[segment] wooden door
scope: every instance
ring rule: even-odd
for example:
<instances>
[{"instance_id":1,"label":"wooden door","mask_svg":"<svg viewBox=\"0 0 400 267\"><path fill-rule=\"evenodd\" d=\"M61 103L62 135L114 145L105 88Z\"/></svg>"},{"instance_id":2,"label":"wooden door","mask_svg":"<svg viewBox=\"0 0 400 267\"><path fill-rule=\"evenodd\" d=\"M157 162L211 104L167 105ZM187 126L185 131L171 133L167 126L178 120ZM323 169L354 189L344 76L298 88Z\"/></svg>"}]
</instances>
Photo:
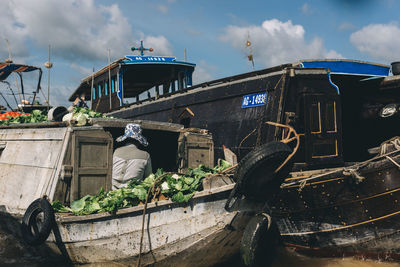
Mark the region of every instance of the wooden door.
<instances>
[{"instance_id":1,"label":"wooden door","mask_svg":"<svg viewBox=\"0 0 400 267\"><path fill-rule=\"evenodd\" d=\"M73 176L71 183L71 202L86 195L93 195L98 193L102 186L107 191L111 189L113 141L111 135L103 131L78 131L73 134L72 145L73 149L72 154Z\"/></svg>"},{"instance_id":2,"label":"wooden door","mask_svg":"<svg viewBox=\"0 0 400 267\"><path fill-rule=\"evenodd\" d=\"M304 96L303 100L304 110L304 121L305 147L304 147L307 164L314 165L329 164L337 164L342 163L342 142L341 119L340 99L338 95L334 95L310 94Z\"/></svg>"}]
</instances>

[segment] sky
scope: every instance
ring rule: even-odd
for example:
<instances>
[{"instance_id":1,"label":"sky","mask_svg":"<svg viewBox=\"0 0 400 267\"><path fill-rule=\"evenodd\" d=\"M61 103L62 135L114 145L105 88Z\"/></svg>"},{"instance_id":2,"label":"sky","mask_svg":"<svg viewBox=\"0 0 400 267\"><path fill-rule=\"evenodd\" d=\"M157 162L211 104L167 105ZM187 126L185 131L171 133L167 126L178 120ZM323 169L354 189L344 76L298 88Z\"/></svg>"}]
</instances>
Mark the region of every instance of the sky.
<instances>
[{"instance_id":1,"label":"sky","mask_svg":"<svg viewBox=\"0 0 400 267\"><path fill-rule=\"evenodd\" d=\"M144 41L144 47L153 47L154 51L147 55L174 56L183 62L186 49L187 61L197 64L193 76L194 84L251 71L253 67L247 56L253 54L255 70L305 59L326 58L341 58L361 60L385 64L400 60L400 1L392 0L259 0L238 1L234 0L145 0L2 0L3 11L0 21L0 62L12 57L13 62L38 66L43 69L42 86L44 94L40 96L43 101L50 83L50 105L69 105L68 98L79 85L81 80L108 63L108 52L112 60L134 54L130 49ZM16 104L5 84L0 84L0 90L12 106ZM34 73L26 76L26 92L34 91ZM44 64L47 60L50 45L50 59L53 64L49 76ZM16 79L11 75L8 80L13 88L17 92ZM4 100L0 98L0 105L5 105ZM249 39L251 46L245 47Z\"/></svg>"}]
</instances>

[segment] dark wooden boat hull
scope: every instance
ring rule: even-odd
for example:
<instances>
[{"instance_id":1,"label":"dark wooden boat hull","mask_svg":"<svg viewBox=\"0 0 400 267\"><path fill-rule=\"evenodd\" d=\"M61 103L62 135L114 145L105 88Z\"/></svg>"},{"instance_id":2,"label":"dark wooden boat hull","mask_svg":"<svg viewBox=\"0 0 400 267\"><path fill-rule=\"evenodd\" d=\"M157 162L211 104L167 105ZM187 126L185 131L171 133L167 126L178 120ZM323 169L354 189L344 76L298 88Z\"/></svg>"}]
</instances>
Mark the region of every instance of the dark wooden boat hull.
<instances>
[{"instance_id":1,"label":"dark wooden boat hull","mask_svg":"<svg viewBox=\"0 0 400 267\"><path fill-rule=\"evenodd\" d=\"M365 178L361 182L352 176L339 175L340 171L319 179L311 180L302 185L298 184L286 187L271 204L272 214L279 228L282 239L286 246L292 247L301 252L329 256L357 255L385 259L400 259L400 178L400 171L391 161L384 159L380 161L369 163L358 173Z\"/></svg>"},{"instance_id":2,"label":"dark wooden boat hull","mask_svg":"<svg viewBox=\"0 0 400 267\"><path fill-rule=\"evenodd\" d=\"M388 255L394 259L400 252L400 206L398 202L400 195L400 171L390 160L383 158L369 162L359 168L351 162L362 162L371 157L368 153L369 148L379 146L381 142L400 134L400 124L396 123L399 116L385 119L379 117L377 111L389 103L400 103L400 92L391 88L383 88L374 80L365 82L371 75L346 75L339 73L333 76L328 69L302 69L297 66L280 66L276 68L225 79L193 88L189 90L134 105L111 113L112 116L133 119L165 121L180 123L188 127L207 128L213 135L215 147L215 159L223 157L223 145L232 150L241 159L250 151L264 143L281 140L284 134L282 130L273 126L265 125L266 120L293 126L300 135L300 146L294 157L294 173L304 172L304 177L289 177L275 199L270 204L271 214L277 224L284 243L299 250L315 253L329 251L331 255L374 254L384 257ZM242 108L243 97L251 94L264 92L267 96L265 105L248 108ZM289 183L303 180L309 176L308 171L326 172L341 166L351 166L355 168L345 167L319 178L291 185ZM357 177L358 172L364 179ZM373 127L374 123L380 127Z\"/></svg>"}]
</instances>

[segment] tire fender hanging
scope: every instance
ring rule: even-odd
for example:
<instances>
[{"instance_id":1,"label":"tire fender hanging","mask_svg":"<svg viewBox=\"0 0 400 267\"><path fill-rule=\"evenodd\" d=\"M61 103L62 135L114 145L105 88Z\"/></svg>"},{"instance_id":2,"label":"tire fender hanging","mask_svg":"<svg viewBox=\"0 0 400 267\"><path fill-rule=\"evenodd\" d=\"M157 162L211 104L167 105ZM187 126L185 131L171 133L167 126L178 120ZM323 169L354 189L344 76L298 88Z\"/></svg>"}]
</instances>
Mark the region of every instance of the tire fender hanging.
<instances>
[{"instance_id":1,"label":"tire fender hanging","mask_svg":"<svg viewBox=\"0 0 400 267\"><path fill-rule=\"evenodd\" d=\"M268 214L262 213L255 216L250 220L245 229L240 244L240 252L242 263L247 267L268 267L274 261L277 251L277 249L281 243L279 232L276 225Z\"/></svg>"},{"instance_id":2,"label":"tire fender hanging","mask_svg":"<svg viewBox=\"0 0 400 267\"><path fill-rule=\"evenodd\" d=\"M50 203L45 196L44 198L39 198L32 202L28 207L23 217L21 227L22 236L25 242L30 245L39 245L45 242L49 235L55 222L53 209Z\"/></svg>"},{"instance_id":3,"label":"tire fender hanging","mask_svg":"<svg viewBox=\"0 0 400 267\"><path fill-rule=\"evenodd\" d=\"M275 174L275 171L288 157L292 153L292 149L286 144L279 142L270 142L254 149L254 150L248 153L240 162L234 176L236 180L236 185L232 193L236 197L242 195L249 199L262 202L268 201L279 189L280 185L287 176L293 165L294 164L290 161Z\"/></svg>"}]
</instances>

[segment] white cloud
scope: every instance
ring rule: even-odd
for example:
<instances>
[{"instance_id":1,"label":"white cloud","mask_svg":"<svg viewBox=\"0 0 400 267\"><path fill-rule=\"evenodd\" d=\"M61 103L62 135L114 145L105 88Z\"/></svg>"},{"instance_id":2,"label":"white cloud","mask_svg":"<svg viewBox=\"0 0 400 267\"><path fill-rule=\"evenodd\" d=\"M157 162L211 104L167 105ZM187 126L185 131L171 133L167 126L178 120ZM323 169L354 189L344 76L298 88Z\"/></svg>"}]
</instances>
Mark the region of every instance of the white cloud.
<instances>
[{"instance_id":1,"label":"white cloud","mask_svg":"<svg viewBox=\"0 0 400 267\"><path fill-rule=\"evenodd\" d=\"M132 39L132 31L128 22L117 5L105 6L96 6L92 0L65 0L61 1L45 0L33 1L15 0L10 3L10 11L15 16L15 21L22 25L26 36L35 44L40 47L45 47L51 43L54 55L58 55L71 60L77 60L84 59L95 60L107 58L106 48L118 51L128 51L129 43Z\"/></svg>"},{"instance_id":2,"label":"white cloud","mask_svg":"<svg viewBox=\"0 0 400 267\"><path fill-rule=\"evenodd\" d=\"M207 63L203 60L200 60L200 61L196 66L195 70L193 74L193 85L208 81L213 80L214 78L211 73L215 73L217 68L213 65L211 65Z\"/></svg>"},{"instance_id":3,"label":"white cloud","mask_svg":"<svg viewBox=\"0 0 400 267\"><path fill-rule=\"evenodd\" d=\"M101 5L96 1L92 0L37 0L33 1L19 0L8 0L2 3L5 11L0 18L0 53L0 62L9 56L5 39L9 40L13 55L14 62L22 63L28 60L27 64L32 64L32 57L28 58L30 52L37 51L47 53L48 45L51 44L52 61L63 59L67 61L67 69L70 76L79 75L78 80L91 73L91 69L85 68L89 65L106 65L108 60L107 50L111 49L111 60L116 59L128 54L132 54L129 47L136 46L139 40L144 40L146 47L153 47L158 55L172 55L172 46L165 36L151 36L132 28L127 18L117 4ZM70 87L57 86L63 90L52 91L51 105L66 104L69 96L77 86ZM45 87L42 80L42 87Z\"/></svg>"},{"instance_id":4,"label":"white cloud","mask_svg":"<svg viewBox=\"0 0 400 267\"><path fill-rule=\"evenodd\" d=\"M350 39L351 43L361 52L365 53L374 58L381 60L385 60L389 62L394 61L400 59L400 50L398 46L400 42L400 29L397 24L393 23L387 24L371 24L362 28L358 31L351 34Z\"/></svg>"},{"instance_id":5,"label":"white cloud","mask_svg":"<svg viewBox=\"0 0 400 267\"><path fill-rule=\"evenodd\" d=\"M108 6L104 5L96 5L95 1L91 0L37 0L33 1L19 0L13 0L8 2L9 8L5 15L0 18L0 22L7 25L0 33L0 36L8 37L13 44L14 49L20 51L27 51L26 41L30 41L39 48L45 49L50 44L52 48L52 52L55 56L59 56L72 62L86 60L94 61L96 60L107 62L107 49L110 49L112 54L118 57L126 54L130 54L130 48L135 40L139 40L139 35L142 35L142 39L149 39L153 41L158 45L160 43L169 45L167 51L171 50L168 40L162 36L145 36L139 33L134 33L128 20L124 15L118 5L114 4Z\"/></svg>"},{"instance_id":6,"label":"white cloud","mask_svg":"<svg viewBox=\"0 0 400 267\"><path fill-rule=\"evenodd\" d=\"M15 15L11 12L6 11L0 17L0 25L2 25L0 28L0 61L2 61L9 57L9 53L6 41L4 40L8 40L10 45L12 56L13 59L17 57L21 58L25 57L29 55L29 51L25 43L25 38L27 31L25 27L20 23L16 21ZM6 3L2 3L4 10L11 10L11 2Z\"/></svg>"},{"instance_id":7,"label":"white cloud","mask_svg":"<svg viewBox=\"0 0 400 267\"><path fill-rule=\"evenodd\" d=\"M146 47L150 47L154 49L154 54L156 55L169 56L173 55L171 43L167 40L167 38L163 36L147 36L143 38L143 41L146 46Z\"/></svg>"},{"instance_id":8,"label":"white cloud","mask_svg":"<svg viewBox=\"0 0 400 267\"><path fill-rule=\"evenodd\" d=\"M267 67L309 58L341 58L344 56L333 50L328 50L324 47L323 42L320 38L315 38L308 42L305 38L305 31L302 25L293 25L291 21L283 22L276 19L264 21L261 26L251 26L245 27L233 26L229 26L225 29L225 33L221 36L221 40L227 42L233 47L242 51L242 53L247 53L245 45L248 36L250 36L251 45L256 65L260 64Z\"/></svg>"}]
</instances>

